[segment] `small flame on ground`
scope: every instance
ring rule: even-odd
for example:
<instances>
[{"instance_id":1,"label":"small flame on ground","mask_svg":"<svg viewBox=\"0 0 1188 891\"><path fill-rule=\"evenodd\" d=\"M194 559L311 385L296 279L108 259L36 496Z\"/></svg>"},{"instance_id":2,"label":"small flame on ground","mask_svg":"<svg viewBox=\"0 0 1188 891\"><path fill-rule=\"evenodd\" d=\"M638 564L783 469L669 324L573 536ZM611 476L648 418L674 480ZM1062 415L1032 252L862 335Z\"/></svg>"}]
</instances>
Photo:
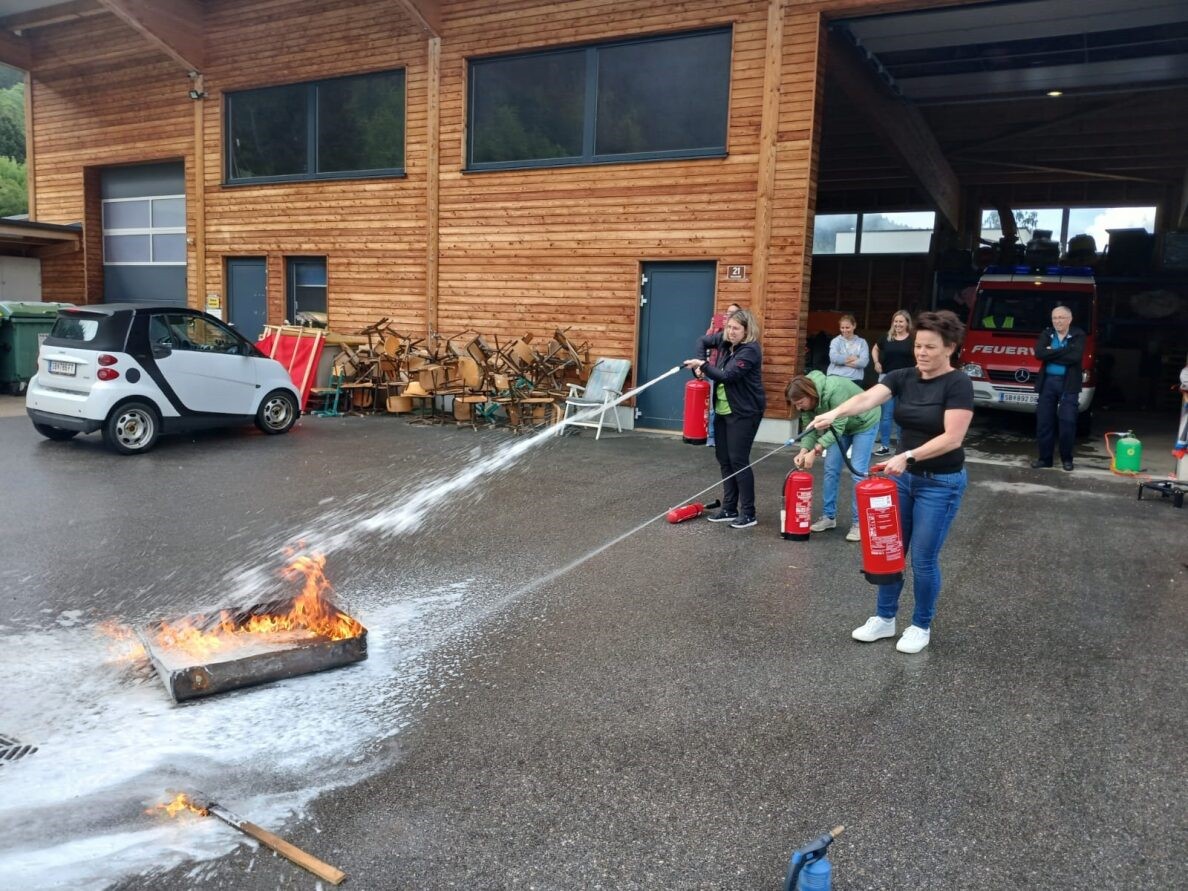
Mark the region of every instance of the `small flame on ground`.
<instances>
[{"instance_id":1,"label":"small flame on ground","mask_svg":"<svg viewBox=\"0 0 1188 891\"><path fill-rule=\"evenodd\" d=\"M207 809L197 806L186 793L178 793L171 802L156 804L144 812L151 815L163 811L171 818L176 818L179 813L188 811L204 816L208 814Z\"/></svg>"},{"instance_id":2,"label":"small flame on ground","mask_svg":"<svg viewBox=\"0 0 1188 891\"><path fill-rule=\"evenodd\" d=\"M146 653L143 644L135 637L131 628L114 620L105 620L97 626L97 631L112 640L108 648L110 658L117 662L134 662L145 657Z\"/></svg>"},{"instance_id":3,"label":"small flame on ground","mask_svg":"<svg viewBox=\"0 0 1188 891\"><path fill-rule=\"evenodd\" d=\"M339 640L359 636L364 629L357 621L334 608L331 602L334 590L324 575L325 556L319 553L309 554L288 552L293 560L280 571L284 578L302 582L302 591L294 600L288 613L240 616L229 610L222 610L215 619L196 622L188 620L174 624L163 623L157 636L158 643L164 647L180 649L196 657L206 657L244 642L246 635L262 635L299 631L331 640Z\"/></svg>"}]
</instances>

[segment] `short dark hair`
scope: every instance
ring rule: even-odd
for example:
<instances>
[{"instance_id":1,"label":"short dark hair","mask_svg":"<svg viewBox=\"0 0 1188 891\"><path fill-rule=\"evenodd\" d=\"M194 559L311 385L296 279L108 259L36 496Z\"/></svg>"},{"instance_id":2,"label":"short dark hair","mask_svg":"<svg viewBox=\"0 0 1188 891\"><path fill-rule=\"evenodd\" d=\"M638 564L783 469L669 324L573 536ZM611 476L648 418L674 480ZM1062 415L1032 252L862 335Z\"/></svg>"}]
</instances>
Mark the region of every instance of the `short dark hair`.
<instances>
[{"instance_id":1,"label":"short dark hair","mask_svg":"<svg viewBox=\"0 0 1188 891\"><path fill-rule=\"evenodd\" d=\"M933 331L940 336L944 345L951 348L950 361L955 364L957 355L963 342L965 333L965 326L952 311L947 310L921 312L917 317L915 325L917 333L921 331Z\"/></svg>"}]
</instances>

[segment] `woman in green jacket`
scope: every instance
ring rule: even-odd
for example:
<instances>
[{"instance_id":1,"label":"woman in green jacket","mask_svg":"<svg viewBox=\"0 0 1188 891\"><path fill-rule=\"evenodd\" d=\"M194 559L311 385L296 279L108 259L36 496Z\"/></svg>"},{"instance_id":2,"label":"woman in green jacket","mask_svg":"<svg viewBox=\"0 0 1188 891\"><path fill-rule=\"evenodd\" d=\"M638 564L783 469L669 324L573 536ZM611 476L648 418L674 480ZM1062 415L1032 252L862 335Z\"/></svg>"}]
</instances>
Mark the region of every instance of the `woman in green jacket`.
<instances>
[{"instance_id":1,"label":"woman in green jacket","mask_svg":"<svg viewBox=\"0 0 1188 891\"><path fill-rule=\"evenodd\" d=\"M857 473L855 485L868 469L880 419L880 411L877 407L845 419L841 430L830 429L819 434L812 431L800 441L801 449L793 461L798 468L810 469L816 457L826 451L823 499L823 515L810 526L812 532L822 532L836 527L837 499L844 451L849 450L852 472ZM801 429L805 429L818 414L833 410L850 398L861 393L861 388L852 380L836 376L827 376L818 371L811 371L805 375L797 375L787 384L786 393L788 404L800 412ZM855 492L852 496L851 526L846 536L847 541L858 542L861 538Z\"/></svg>"}]
</instances>

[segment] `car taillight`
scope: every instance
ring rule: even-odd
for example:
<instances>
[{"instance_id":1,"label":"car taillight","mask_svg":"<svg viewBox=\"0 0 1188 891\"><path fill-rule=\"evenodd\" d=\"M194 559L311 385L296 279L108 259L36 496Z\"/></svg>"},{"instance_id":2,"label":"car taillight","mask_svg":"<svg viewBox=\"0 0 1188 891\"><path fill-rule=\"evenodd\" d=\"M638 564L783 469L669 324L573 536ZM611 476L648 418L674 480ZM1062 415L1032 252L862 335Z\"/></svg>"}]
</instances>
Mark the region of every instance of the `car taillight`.
<instances>
[{"instance_id":1,"label":"car taillight","mask_svg":"<svg viewBox=\"0 0 1188 891\"><path fill-rule=\"evenodd\" d=\"M100 366L109 366L117 364L118 358L115 356L108 354L101 354L97 361Z\"/></svg>"},{"instance_id":2,"label":"car taillight","mask_svg":"<svg viewBox=\"0 0 1188 891\"><path fill-rule=\"evenodd\" d=\"M120 372L112 368L105 367L99 369L96 373L96 375L99 380L106 381L114 380L120 376Z\"/></svg>"}]
</instances>

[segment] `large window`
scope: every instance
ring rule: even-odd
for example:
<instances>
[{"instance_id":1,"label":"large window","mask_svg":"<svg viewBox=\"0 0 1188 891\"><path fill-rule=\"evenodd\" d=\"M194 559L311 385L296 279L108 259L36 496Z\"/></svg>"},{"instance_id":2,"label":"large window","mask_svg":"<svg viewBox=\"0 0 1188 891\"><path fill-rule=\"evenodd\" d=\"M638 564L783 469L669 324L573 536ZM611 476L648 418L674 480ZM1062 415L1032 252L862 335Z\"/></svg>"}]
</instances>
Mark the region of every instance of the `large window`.
<instances>
[{"instance_id":1,"label":"large window","mask_svg":"<svg viewBox=\"0 0 1188 891\"><path fill-rule=\"evenodd\" d=\"M816 217L814 225L813 254L894 254L925 253L929 250L936 214L929 210L891 213L823 214Z\"/></svg>"},{"instance_id":2,"label":"large window","mask_svg":"<svg viewBox=\"0 0 1188 891\"><path fill-rule=\"evenodd\" d=\"M185 198L181 194L149 197L106 199L102 200L103 261L105 265L186 265Z\"/></svg>"},{"instance_id":3,"label":"large window","mask_svg":"<svg viewBox=\"0 0 1188 891\"><path fill-rule=\"evenodd\" d=\"M720 156L725 154L730 72L731 30L719 30L474 61L470 64L468 168L474 170L612 162L666 158Z\"/></svg>"},{"instance_id":4,"label":"large window","mask_svg":"<svg viewBox=\"0 0 1188 891\"><path fill-rule=\"evenodd\" d=\"M330 80L231 93L226 96L227 162L226 181L234 183L402 174L404 165L405 74L399 70Z\"/></svg>"},{"instance_id":5,"label":"large window","mask_svg":"<svg viewBox=\"0 0 1188 891\"><path fill-rule=\"evenodd\" d=\"M1036 230L1051 231L1053 241L1059 242L1062 250L1067 250L1069 239L1080 234L1093 236L1097 252L1103 251L1109 243L1111 231L1143 229L1149 232L1155 232L1155 206L1122 206L1089 208L1067 207L1023 209L1012 211L1016 225L1018 242L1024 244L1029 241ZM998 210L983 209L981 223L981 238L985 241L998 241L1003 235Z\"/></svg>"}]
</instances>

